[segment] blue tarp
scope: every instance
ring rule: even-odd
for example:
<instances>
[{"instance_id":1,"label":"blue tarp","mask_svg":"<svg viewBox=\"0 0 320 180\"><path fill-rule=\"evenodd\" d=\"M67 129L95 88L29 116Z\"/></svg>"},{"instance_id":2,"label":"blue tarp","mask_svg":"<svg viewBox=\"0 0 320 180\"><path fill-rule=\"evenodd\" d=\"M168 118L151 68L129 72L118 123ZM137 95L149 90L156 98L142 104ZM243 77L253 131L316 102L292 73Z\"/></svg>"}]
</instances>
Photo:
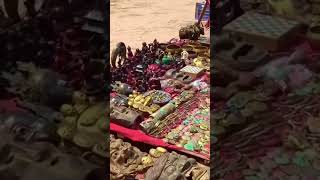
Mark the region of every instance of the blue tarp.
<instances>
[{"instance_id":1,"label":"blue tarp","mask_svg":"<svg viewBox=\"0 0 320 180\"><path fill-rule=\"evenodd\" d=\"M204 7L205 3L196 3L195 19L198 20L200 17L202 11ZM207 6L206 12L205 13L202 19L202 21L206 21L209 20L210 16L210 6Z\"/></svg>"}]
</instances>

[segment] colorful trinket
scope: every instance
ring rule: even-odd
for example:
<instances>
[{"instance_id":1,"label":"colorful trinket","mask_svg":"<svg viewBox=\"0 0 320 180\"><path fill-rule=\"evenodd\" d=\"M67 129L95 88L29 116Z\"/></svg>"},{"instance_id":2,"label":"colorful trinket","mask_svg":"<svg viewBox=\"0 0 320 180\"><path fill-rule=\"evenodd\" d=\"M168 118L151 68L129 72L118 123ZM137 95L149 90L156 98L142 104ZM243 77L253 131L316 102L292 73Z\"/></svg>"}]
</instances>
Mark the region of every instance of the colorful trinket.
<instances>
[{"instance_id":1,"label":"colorful trinket","mask_svg":"<svg viewBox=\"0 0 320 180\"><path fill-rule=\"evenodd\" d=\"M194 151L194 144L189 142L190 143L185 144L184 147L186 149L190 151Z\"/></svg>"},{"instance_id":2,"label":"colorful trinket","mask_svg":"<svg viewBox=\"0 0 320 180\"><path fill-rule=\"evenodd\" d=\"M167 151L165 148L161 147L157 147L157 149L155 149L161 153L166 153Z\"/></svg>"},{"instance_id":3,"label":"colorful trinket","mask_svg":"<svg viewBox=\"0 0 320 180\"><path fill-rule=\"evenodd\" d=\"M151 157L149 156L145 156L144 158L143 156L141 160L144 165L148 165L153 163L153 161Z\"/></svg>"}]
</instances>

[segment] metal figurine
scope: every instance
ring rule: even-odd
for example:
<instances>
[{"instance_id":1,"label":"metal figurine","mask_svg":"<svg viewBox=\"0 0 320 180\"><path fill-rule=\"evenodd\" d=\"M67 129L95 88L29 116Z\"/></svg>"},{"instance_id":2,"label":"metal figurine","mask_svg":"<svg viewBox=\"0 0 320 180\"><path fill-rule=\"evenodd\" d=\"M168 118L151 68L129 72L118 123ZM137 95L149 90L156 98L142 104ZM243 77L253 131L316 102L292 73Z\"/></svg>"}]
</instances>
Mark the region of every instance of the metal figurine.
<instances>
[{"instance_id":1,"label":"metal figurine","mask_svg":"<svg viewBox=\"0 0 320 180\"><path fill-rule=\"evenodd\" d=\"M128 54L127 52L128 59L132 60L130 59L132 59L134 55L133 54L130 46L127 47Z\"/></svg>"},{"instance_id":2,"label":"metal figurine","mask_svg":"<svg viewBox=\"0 0 320 180\"><path fill-rule=\"evenodd\" d=\"M153 42L153 49L151 50L155 51L159 48L159 44L156 38Z\"/></svg>"},{"instance_id":3,"label":"metal figurine","mask_svg":"<svg viewBox=\"0 0 320 180\"><path fill-rule=\"evenodd\" d=\"M181 59L184 60L188 60L189 53L185 50L183 50L183 52L181 54Z\"/></svg>"},{"instance_id":4,"label":"metal figurine","mask_svg":"<svg viewBox=\"0 0 320 180\"><path fill-rule=\"evenodd\" d=\"M136 59L140 59L142 57L141 54L142 54L140 50L141 49L136 49L135 54L134 52L134 56Z\"/></svg>"},{"instance_id":5,"label":"metal figurine","mask_svg":"<svg viewBox=\"0 0 320 180\"><path fill-rule=\"evenodd\" d=\"M126 57L126 47L124 43L123 42L119 42L116 47L112 52L111 57L111 64L113 68L118 67L120 67L123 62L125 61Z\"/></svg>"},{"instance_id":6,"label":"metal figurine","mask_svg":"<svg viewBox=\"0 0 320 180\"><path fill-rule=\"evenodd\" d=\"M142 52L143 54L147 53L149 49L145 41L144 43L143 41L142 46Z\"/></svg>"}]
</instances>

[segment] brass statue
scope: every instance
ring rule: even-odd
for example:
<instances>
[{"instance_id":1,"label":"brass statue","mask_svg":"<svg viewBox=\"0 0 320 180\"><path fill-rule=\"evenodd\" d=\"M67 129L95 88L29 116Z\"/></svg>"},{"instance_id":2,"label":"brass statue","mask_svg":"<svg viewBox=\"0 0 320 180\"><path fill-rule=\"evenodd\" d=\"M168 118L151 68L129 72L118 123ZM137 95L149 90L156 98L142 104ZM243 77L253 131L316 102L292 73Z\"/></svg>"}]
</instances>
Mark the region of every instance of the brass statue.
<instances>
[{"instance_id":1,"label":"brass statue","mask_svg":"<svg viewBox=\"0 0 320 180\"><path fill-rule=\"evenodd\" d=\"M199 39L200 35L204 35L204 28L199 26L201 25L197 23L196 23L192 25L188 25L187 27L182 27L179 31L179 35L180 39L184 39L197 40Z\"/></svg>"},{"instance_id":2,"label":"brass statue","mask_svg":"<svg viewBox=\"0 0 320 180\"><path fill-rule=\"evenodd\" d=\"M123 42L119 42L116 47L116 48L112 50L111 58L110 60L111 62L111 66L114 68L120 67L124 62L126 60L126 56L127 52L126 46Z\"/></svg>"}]
</instances>

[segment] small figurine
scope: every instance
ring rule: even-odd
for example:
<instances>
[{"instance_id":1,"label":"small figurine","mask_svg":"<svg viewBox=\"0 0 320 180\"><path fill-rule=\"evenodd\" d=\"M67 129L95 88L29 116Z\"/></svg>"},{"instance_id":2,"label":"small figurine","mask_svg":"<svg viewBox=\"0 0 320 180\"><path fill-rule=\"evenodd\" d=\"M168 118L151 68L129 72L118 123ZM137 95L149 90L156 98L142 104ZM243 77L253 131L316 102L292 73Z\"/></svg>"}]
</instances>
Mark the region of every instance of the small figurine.
<instances>
[{"instance_id":1,"label":"small figurine","mask_svg":"<svg viewBox=\"0 0 320 180\"><path fill-rule=\"evenodd\" d=\"M158 49L156 53L156 56L159 57L157 58L161 60L162 59L164 54L166 53L160 49Z\"/></svg>"},{"instance_id":2,"label":"small figurine","mask_svg":"<svg viewBox=\"0 0 320 180\"><path fill-rule=\"evenodd\" d=\"M148 47L145 41L144 43L143 41L142 46L142 52L143 54L147 53L149 48Z\"/></svg>"},{"instance_id":3,"label":"small figurine","mask_svg":"<svg viewBox=\"0 0 320 180\"><path fill-rule=\"evenodd\" d=\"M183 50L183 52L181 54L181 59L185 61L188 60L189 53L185 50Z\"/></svg>"},{"instance_id":4,"label":"small figurine","mask_svg":"<svg viewBox=\"0 0 320 180\"><path fill-rule=\"evenodd\" d=\"M140 49L136 49L134 56L138 58L141 56L141 52Z\"/></svg>"},{"instance_id":5,"label":"small figurine","mask_svg":"<svg viewBox=\"0 0 320 180\"><path fill-rule=\"evenodd\" d=\"M153 42L153 51L155 51L159 48L159 44L156 38Z\"/></svg>"},{"instance_id":6,"label":"small figurine","mask_svg":"<svg viewBox=\"0 0 320 180\"><path fill-rule=\"evenodd\" d=\"M179 54L177 50L174 54L174 57L179 57Z\"/></svg>"},{"instance_id":7,"label":"small figurine","mask_svg":"<svg viewBox=\"0 0 320 180\"><path fill-rule=\"evenodd\" d=\"M131 60L133 56L133 54L130 46L127 47L128 54L127 52L128 58L129 59Z\"/></svg>"},{"instance_id":8,"label":"small figurine","mask_svg":"<svg viewBox=\"0 0 320 180\"><path fill-rule=\"evenodd\" d=\"M148 64L147 61L147 56L143 54L142 57L142 63L144 64Z\"/></svg>"},{"instance_id":9,"label":"small figurine","mask_svg":"<svg viewBox=\"0 0 320 180\"><path fill-rule=\"evenodd\" d=\"M149 48L149 52L154 52L154 48L153 43L150 43L148 44Z\"/></svg>"},{"instance_id":10,"label":"small figurine","mask_svg":"<svg viewBox=\"0 0 320 180\"><path fill-rule=\"evenodd\" d=\"M120 67L123 62L124 60L125 62L126 56L126 47L124 43L122 42L121 42L117 44L116 48L112 51L111 58L111 64L113 68L118 67Z\"/></svg>"}]
</instances>

